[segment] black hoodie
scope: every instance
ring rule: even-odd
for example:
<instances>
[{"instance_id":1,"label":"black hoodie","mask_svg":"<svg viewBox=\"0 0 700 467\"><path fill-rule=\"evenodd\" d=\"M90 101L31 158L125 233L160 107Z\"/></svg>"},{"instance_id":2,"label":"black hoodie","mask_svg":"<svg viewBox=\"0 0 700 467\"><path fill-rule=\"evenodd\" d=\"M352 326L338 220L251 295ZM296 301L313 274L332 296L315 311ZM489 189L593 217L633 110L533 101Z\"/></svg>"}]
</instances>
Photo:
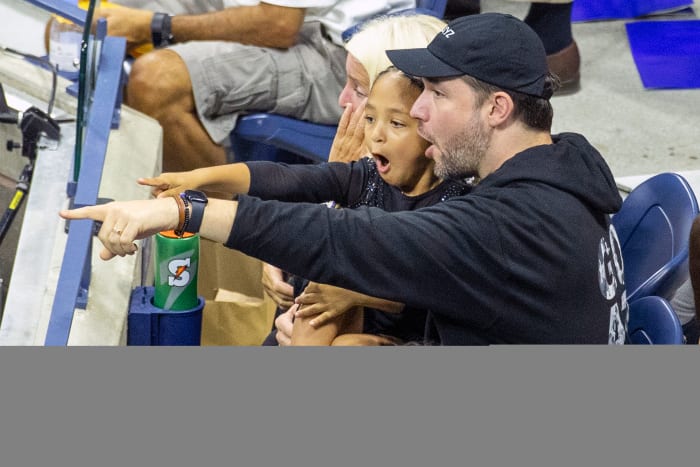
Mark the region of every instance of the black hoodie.
<instances>
[{"instance_id":1,"label":"black hoodie","mask_svg":"<svg viewBox=\"0 0 700 467\"><path fill-rule=\"evenodd\" d=\"M619 244L608 217L620 208L622 201L610 170L600 154L579 134L554 135L554 144L534 147L515 155L477 185L471 193L416 211L388 213L376 208L333 210L314 204L264 201L248 196L240 196L238 210L227 245L316 282L327 283L430 310L429 340L445 345L524 344L600 344L624 342L628 311Z\"/></svg>"}]
</instances>

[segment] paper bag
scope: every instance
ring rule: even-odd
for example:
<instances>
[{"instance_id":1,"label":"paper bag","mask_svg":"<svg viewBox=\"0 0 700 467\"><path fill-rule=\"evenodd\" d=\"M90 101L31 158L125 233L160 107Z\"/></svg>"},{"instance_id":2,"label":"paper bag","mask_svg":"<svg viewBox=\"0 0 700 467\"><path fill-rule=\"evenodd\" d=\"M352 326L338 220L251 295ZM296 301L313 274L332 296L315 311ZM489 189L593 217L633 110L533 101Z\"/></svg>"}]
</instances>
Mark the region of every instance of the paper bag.
<instances>
[{"instance_id":1,"label":"paper bag","mask_svg":"<svg viewBox=\"0 0 700 467\"><path fill-rule=\"evenodd\" d=\"M202 239L200 245L200 259L198 283L198 293L205 298L205 306L203 311L201 341L201 346L256 346L261 344L272 328L276 306L272 299L265 295L261 284L262 262L237 251L229 249L220 244Z\"/></svg>"}]
</instances>

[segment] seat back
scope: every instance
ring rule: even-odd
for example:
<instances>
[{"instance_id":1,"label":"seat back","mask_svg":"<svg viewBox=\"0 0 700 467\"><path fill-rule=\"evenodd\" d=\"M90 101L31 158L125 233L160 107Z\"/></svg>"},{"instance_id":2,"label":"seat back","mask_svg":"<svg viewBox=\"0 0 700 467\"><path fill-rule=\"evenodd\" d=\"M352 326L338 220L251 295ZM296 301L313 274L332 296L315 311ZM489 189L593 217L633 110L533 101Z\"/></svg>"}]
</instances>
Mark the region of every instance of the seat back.
<instances>
[{"instance_id":1,"label":"seat back","mask_svg":"<svg viewBox=\"0 0 700 467\"><path fill-rule=\"evenodd\" d=\"M620 211L612 217L612 223L617 231L623 258L628 303L645 296L657 295L670 300L674 292L688 277L688 246L690 230L693 220L698 214L698 204L692 189L683 177L674 173L663 173L652 177L633 189L623 203Z\"/></svg>"},{"instance_id":2,"label":"seat back","mask_svg":"<svg viewBox=\"0 0 700 467\"><path fill-rule=\"evenodd\" d=\"M299 162L322 162L327 161L331 146L337 129L336 125L322 125L275 114L255 113L240 117L230 137L231 147L237 161L264 160L284 162L288 163Z\"/></svg>"},{"instance_id":3,"label":"seat back","mask_svg":"<svg viewBox=\"0 0 700 467\"><path fill-rule=\"evenodd\" d=\"M446 8L447 0L418 0L416 3L416 7L397 11L387 14L387 16L410 14L421 14L434 16L438 18L443 18ZM343 42L347 42L357 30L365 23L361 22L343 31L342 36ZM367 22L373 18L369 18Z\"/></svg>"},{"instance_id":4,"label":"seat back","mask_svg":"<svg viewBox=\"0 0 700 467\"><path fill-rule=\"evenodd\" d=\"M646 345L679 345L684 343L683 330L677 315L667 300L657 296L647 296L630 303L627 339L627 344Z\"/></svg>"},{"instance_id":5,"label":"seat back","mask_svg":"<svg viewBox=\"0 0 700 467\"><path fill-rule=\"evenodd\" d=\"M444 15L446 9L447 0L416 0L416 8L419 9L428 10L441 19Z\"/></svg>"},{"instance_id":6,"label":"seat back","mask_svg":"<svg viewBox=\"0 0 700 467\"><path fill-rule=\"evenodd\" d=\"M337 127L333 125L322 125L274 114L264 113L255 113L239 117L237 124L230 136L231 148L238 161L263 160L290 162L321 162L327 160ZM392 14L427 14L442 18L445 12L447 0L416 0L416 8L398 11ZM357 30L358 24L343 32L343 39L346 40Z\"/></svg>"}]
</instances>

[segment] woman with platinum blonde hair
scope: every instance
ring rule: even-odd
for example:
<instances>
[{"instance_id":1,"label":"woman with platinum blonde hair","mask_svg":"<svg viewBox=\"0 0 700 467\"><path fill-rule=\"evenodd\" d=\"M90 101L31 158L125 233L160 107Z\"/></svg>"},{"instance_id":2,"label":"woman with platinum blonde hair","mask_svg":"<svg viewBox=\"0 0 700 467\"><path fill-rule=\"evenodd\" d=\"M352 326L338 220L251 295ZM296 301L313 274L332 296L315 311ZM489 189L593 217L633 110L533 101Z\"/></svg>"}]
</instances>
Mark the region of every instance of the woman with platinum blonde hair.
<instances>
[{"instance_id":1,"label":"woman with platinum blonde hair","mask_svg":"<svg viewBox=\"0 0 700 467\"><path fill-rule=\"evenodd\" d=\"M378 74L392 65L384 51L389 50L399 44L404 48L423 47L447 24L442 20L428 15L398 15L396 16L382 16L369 21L362 25L356 33L350 38L345 47L348 53L362 65L370 78L369 87L371 87Z\"/></svg>"},{"instance_id":2,"label":"woman with platinum blonde hair","mask_svg":"<svg viewBox=\"0 0 700 467\"><path fill-rule=\"evenodd\" d=\"M347 51L346 66L346 83L338 98L339 105L345 109L339 123L338 128L328 160L347 162L355 160L367 153L362 143L364 135L362 115L369 91L378 74L392 65L384 51L398 47L405 48L416 48L425 47L435 35L443 29L446 24L443 20L427 15L394 15L378 17L363 24L345 45Z\"/></svg>"}]
</instances>

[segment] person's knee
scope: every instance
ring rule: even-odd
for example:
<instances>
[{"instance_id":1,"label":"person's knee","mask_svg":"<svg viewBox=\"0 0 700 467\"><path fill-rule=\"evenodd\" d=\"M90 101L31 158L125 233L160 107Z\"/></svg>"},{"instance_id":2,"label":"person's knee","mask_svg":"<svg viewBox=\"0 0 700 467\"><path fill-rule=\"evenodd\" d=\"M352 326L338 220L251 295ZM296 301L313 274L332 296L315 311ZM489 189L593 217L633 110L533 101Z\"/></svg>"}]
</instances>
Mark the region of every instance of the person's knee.
<instances>
[{"instance_id":1,"label":"person's knee","mask_svg":"<svg viewBox=\"0 0 700 467\"><path fill-rule=\"evenodd\" d=\"M691 231L691 238L695 239L700 238L700 215L697 215L692 224Z\"/></svg>"},{"instance_id":2,"label":"person's knee","mask_svg":"<svg viewBox=\"0 0 700 467\"><path fill-rule=\"evenodd\" d=\"M691 277L694 274L700 274L700 214L694 220L691 227L689 242L689 257L691 272ZM696 279L700 286L700 275Z\"/></svg>"},{"instance_id":3,"label":"person's knee","mask_svg":"<svg viewBox=\"0 0 700 467\"><path fill-rule=\"evenodd\" d=\"M160 113L166 113L165 109L177 105L188 105L191 100L191 82L187 68L185 64L177 53L166 49L153 51L138 58L133 64L127 87L126 99L128 105L149 115L157 117Z\"/></svg>"}]
</instances>

